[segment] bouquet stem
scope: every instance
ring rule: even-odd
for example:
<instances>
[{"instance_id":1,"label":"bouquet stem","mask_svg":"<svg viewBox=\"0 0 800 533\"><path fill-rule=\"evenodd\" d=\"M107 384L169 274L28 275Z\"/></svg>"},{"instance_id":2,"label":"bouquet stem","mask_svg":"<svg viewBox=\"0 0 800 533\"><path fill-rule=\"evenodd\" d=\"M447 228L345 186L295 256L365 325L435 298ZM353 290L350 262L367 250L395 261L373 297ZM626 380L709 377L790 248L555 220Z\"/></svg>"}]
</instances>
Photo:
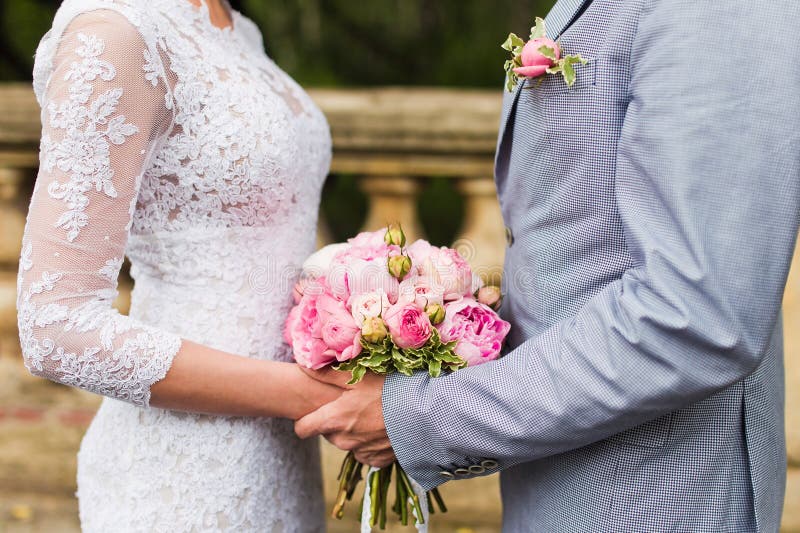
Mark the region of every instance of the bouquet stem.
<instances>
[{"instance_id":1,"label":"bouquet stem","mask_svg":"<svg viewBox=\"0 0 800 533\"><path fill-rule=\"evenodd\" d=\"M391 509L396 514L403 525L408 525L410 516L409 509L410 503L417 521L422 524L424 520L420 499L413 489L410 479L397 461L389 466L370 473L366 482L370 489L370 526L385 529L387 521L388 495L392 480L392 473L396 472L395 483L395 495L396 499ZM339 519L343 518L346 502L351 500L357 486L362 479L363 464L359 463L352 452L349 452L343 461L338 478L339 488L332 512L333 517ZM448 511L437 488L425 494L430 512L434 512L434 500L442 513Z\"/></svg>"}]
</instances>

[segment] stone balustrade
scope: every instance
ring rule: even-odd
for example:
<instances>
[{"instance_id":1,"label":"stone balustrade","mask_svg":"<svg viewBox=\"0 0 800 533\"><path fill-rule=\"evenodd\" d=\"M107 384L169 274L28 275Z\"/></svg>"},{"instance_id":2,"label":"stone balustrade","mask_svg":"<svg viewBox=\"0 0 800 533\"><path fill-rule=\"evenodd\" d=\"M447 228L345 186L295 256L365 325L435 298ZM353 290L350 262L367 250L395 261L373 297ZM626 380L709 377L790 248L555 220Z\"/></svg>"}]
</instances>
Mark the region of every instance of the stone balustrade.
<instances>
[{"instance_id":1,"label":"stone balustrade","mask_svg":"<svg viewBox=\"0 0 800 533\"><path fill-rule=\"evenodd\" d=\"M425 235L417 213L417 199L424 181L432 177L444 177L454 180L454 188L464 201L464 217L455 245L485 277L494 281L499 280L505 244L503 226L492 180L493 162L501 95L495 91L390 88L370 90L312 90L311 95L327 115L332 130L334 149L332 172L359 176L359 182L369 206L363 229L377 229L389 221L400 221L411 238ZM26 210L38 161L39 110L28 84L7 84L0 87L0 362L19 361L15 311L16 270ZM800 532L800 266L799 252L786 291L785 306L787 361L787 436L790 468L783 530ZM25 392L31 390L31 381L12 372L5 372L0 364L0 425L4 410L26 404ZM4 487L3 461L0 456L0 494L14 487ZM327 233L322 222L320 243L325 242ZM80 405L91 408L93 401L84 399ZM124 295L120 306L125 309Z\"/></svg>"}]
</instances>

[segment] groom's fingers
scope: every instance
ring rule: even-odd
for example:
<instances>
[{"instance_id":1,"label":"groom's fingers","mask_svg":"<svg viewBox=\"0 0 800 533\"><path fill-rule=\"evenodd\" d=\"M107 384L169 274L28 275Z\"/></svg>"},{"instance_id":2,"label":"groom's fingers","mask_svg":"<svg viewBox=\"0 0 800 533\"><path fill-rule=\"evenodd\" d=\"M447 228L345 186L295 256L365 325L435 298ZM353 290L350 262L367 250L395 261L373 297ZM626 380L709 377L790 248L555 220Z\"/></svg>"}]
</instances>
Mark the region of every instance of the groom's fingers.
<instances>
[{"instance_id":1,"label":"groom's fingers","mask_svg":"<svg viewBox=\"0 0 800 533\"><path fill-rule=\"evenodd\" d=\"M314 370L303 367L300 368L312 378L318 381L336 386L343 389L348 389L352 387L346 383L350 380L350 373L335 370L331 368L326 368L319 370Z\"/></svg>"},{"instance_id":2,"label":"groom's fingers","mask_svg":"<svg viewBox=\"0 0 800 533\"><path fill-rule=\"evenodd\" d=\"M325 434L330 433L336 429L332 424L333 423L337 400L321 407L296 421L295 426L295 432L299 438L304 439Z\"/></svg>"},{"instance_id":3,"label":"groom's fingers","mask_svg":"<svg viewBox=\"0 0 800 533\"><path fill-rule=\"evenodd\" d=\"M378 468L383 468L394 462L396 458L394 452L391 450L384 450L379 452L357 452L354 454L357 461L363 464Z\"/></svg>"}]
</instances>

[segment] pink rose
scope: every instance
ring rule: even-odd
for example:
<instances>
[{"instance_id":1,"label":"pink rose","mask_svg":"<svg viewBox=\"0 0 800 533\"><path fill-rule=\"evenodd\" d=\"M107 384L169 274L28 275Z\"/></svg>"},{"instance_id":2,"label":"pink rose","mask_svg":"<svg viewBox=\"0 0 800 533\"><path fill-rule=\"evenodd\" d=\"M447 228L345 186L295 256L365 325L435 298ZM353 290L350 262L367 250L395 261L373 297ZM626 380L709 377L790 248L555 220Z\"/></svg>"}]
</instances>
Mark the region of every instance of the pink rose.
<instances>
[{"instance_id":1,"label":"pink rose","mask_svg":"<svg viewBox=\"0 0 800 533\"><path fill-rule=\"evenodd\" d=\"M382 316L389 307L390 303L387 294L381 289L374 291L350 296L346 305L351 309L351 314L356 324L362 325L365 319L369 318Z\"/></svg>"},{"instance_id":2,"label":"pink rose","mask_svg":"<svg viewBox=\"0 0 800 533\"><path fill-rule=\"evenodd\" d=\"M290 312L284 327L284 337L286 341L292 348L295 360L299 365L313 369L320 369L336 361L335 353L331 351L322 339L322 321L317 308L318 295L307 292L301 298L299 302Z\"/></svg>"},{"instance_id":3,"label":"pink rose","mask_svg":"<svg viewBox=\"0 0 800 533\"><path fill-rule=\"evenodd\" d=\"M513 68L513 71L520 76L532 78L544 75L547 69L553 66L561 56L560 46L554 41L546 37L529 40L524 46L521 55L522 67ZM544 46L553 50L555 60L544 55L539 49Z\"/></svg>"},{"instance_id":4,"label":"pink rose","mask_svg":"<svg viewBox=\"0 0 800 533\"><path fill-rule=\"evenodd\" d=\"M455 353L464 359L471 366L481 364L495 359L499 357L502 344L510 329L510 324L502 319L490 308L470 298L464 298L445 305L446 315L444 321L437 327L442 341L447 342L456 341Z\"/></svg>"},{"instance_id":5,"label":"pink rose","mask_svg":"<svg viewBox=\"0 0 800 533\"><path fill-rule=\"evenodd\" d=\"M408 304L398 303L390 308L385 315L384 320L389 329L393 341L398 347L414 349L422 347L429 339L432 332L430 320L425 312L414 304Z\"/></svg>"},{"instance_id":6,"label":"pink rose","mask_svg":"<svg viewBox=\"0 0 800 533\"><path fill-rule=\"evenodd\" d=\"M352 316L343 302L327 294L322 294L317 299L317 308L321 324L321 336L328 349L332 351L335 359L341 362L349 360L358 355L361 351L360 338L360 326L356 325Z\"/></svg>"}]
</instances>

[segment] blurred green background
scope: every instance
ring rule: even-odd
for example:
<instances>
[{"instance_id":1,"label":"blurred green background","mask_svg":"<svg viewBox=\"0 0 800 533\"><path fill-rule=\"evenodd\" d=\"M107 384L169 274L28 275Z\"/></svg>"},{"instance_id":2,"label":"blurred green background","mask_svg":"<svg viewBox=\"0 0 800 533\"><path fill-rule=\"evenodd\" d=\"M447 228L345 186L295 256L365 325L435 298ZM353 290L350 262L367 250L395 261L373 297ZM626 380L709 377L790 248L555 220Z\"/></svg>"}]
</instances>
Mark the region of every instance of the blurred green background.
<instances>
[{"instance_id":1,"label":"blurred green background","mask_svg":"<svg viewBox=\"0 0 800 533\"><path fill-rule=\"evenodd\" d=\"M406 85L487 88L501 90L503 78L502 66L506 54L499 46L510 31L526 36L535 16L544 16L555 0L241 0L230 2L233 8L242 12L261 27L268 55L302 85L310 87L358 87ZM3 0L0 4L0 82L30 80L36 44L46 31L60 2L51 0ZM447 177L428 180L419 200L419 213L427 238L438 245L451 244L462 218L463 205ZM322 210L334 240L340 240L357 233L365 216L366 200L359 190L355 176L331 175L326 183Z\"/></svg>"}]
</instances>

